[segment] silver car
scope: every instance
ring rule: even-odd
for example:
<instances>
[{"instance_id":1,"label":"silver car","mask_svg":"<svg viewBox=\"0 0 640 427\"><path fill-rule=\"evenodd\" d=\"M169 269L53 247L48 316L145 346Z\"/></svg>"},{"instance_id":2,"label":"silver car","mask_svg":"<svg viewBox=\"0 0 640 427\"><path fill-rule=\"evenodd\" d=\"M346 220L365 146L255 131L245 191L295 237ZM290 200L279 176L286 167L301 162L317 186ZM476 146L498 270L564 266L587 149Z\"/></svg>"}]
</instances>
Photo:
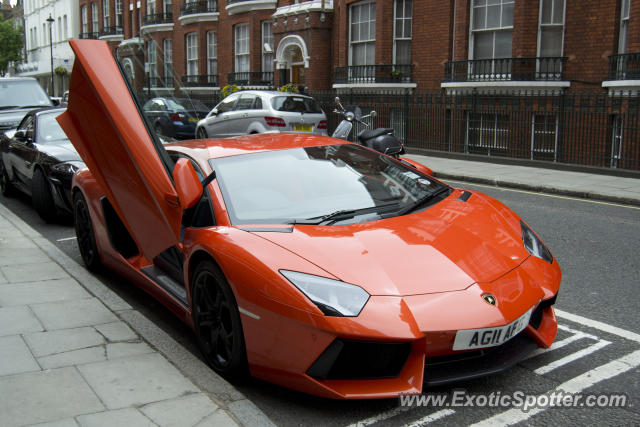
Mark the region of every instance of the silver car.
<instances>
[{"instance_id":1,"label":"silver car","mask_svg":"<svg viewBox=\"0 0 640 427\"><path fill-rule=\"evenodd\" d=\"M271 132L289 132L327 135L327 121L326 116L316 101L309 96L275 91L241 91L228 96L223 100L202 120L198 122L196 130L196 138L219 137L228 137L249 134Z\"/></svg>"}]
</instances>

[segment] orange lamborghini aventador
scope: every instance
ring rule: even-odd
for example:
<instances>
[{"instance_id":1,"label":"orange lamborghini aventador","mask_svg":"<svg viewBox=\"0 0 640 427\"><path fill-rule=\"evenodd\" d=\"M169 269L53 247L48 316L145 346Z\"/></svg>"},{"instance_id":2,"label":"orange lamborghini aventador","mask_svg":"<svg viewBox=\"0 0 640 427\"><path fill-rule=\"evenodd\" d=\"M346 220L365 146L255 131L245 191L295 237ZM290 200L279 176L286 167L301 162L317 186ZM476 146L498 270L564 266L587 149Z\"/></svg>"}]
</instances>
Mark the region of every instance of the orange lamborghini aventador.
<instances>
[{"instance_id":1,"label":"orange lamborghini aventador","mask_svg":"<svg viewBox=\"0 0 640 427\"><path fill-rule=\"evenodd\" d=\"M561 280L560 267L540 238L518 215L499 202L478 192L452 188L415 168L357 144L322 136L279 133L163 144L141 113L143 87L102 41L72 41L76 56L67 111L58 120L88 167L76 173L73 184L73 200L78 241L82 256L89 269L104 265L146 290L193 328L204 357L213 369L229 379L247 374L308 393L331 398L383 398L422 391L423 387L493 374L507 369L538 347L549 347L558 329L553 307Z\"/></svg>"}]
</instances>

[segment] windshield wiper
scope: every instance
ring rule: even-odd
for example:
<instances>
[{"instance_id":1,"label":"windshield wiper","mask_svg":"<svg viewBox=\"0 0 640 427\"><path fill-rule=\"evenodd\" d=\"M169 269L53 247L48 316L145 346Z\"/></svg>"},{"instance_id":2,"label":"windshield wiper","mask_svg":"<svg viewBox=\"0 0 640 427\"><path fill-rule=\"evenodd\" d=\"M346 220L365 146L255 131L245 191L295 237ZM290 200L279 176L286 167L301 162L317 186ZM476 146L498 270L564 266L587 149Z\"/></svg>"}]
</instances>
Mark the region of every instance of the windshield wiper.
<instances>
[{"instance_id":1,"label":"windshield wiper","mask_svg":"<svg viewBox=\"0 0 640 427\"><path fill-rule=\"evenodd\" d=\"M399 216L404 215L413 211L424 205L435 198L444 193L450 191L449 187L444 187L444 186L418 199L412 204L394 213L394 215Z\"/></svg>"},{"instance_id":2,"label":"windshield wiper","mask_svg":"<svg viewBox=\"0 0 640 427\"><path fill-rule=\"evenodd\" d=\"M356 209L338 210L325 215L303 219L298 219L291 221L291 224L308 224L317 225L329 221L334 222L340 220L349 219L354 217L359 214L363 214L376 211L382 208L399 205L395 203L386 204Z\"/></svg>"}]
</instances>

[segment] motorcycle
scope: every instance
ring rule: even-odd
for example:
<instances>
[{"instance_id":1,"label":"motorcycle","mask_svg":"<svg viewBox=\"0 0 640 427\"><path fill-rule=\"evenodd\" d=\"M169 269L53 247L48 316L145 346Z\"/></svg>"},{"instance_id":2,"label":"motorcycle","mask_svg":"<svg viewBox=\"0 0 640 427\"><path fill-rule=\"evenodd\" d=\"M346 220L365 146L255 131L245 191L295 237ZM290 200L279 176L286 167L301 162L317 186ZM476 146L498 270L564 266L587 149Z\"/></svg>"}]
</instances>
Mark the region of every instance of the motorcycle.
<instances>
[{"instance_id":1,"label":"motorcycle","mask_svg":"<svg viewBox=\"0 0 640 427\"><path fill-rule=\"evenodd\" d=\"M375 129L364 129L358 133L358 143L364 146L394 158L428 175L432 175L433 171L427 167L410 159L399 157L406 152L401 141L395 137L393 128L377 128ZM347 140L351 132L355 122L359 123L366 127L370 127L372 125L364 120L376 118L377 114L374 109L367 115L363 116L360 108L355 106L352 111L347 110L342 104L340 98L336 96L335 101L336 107L333 112L342 116L342 120L333 132L332 137Z\"/></svg>"}]
</instances>

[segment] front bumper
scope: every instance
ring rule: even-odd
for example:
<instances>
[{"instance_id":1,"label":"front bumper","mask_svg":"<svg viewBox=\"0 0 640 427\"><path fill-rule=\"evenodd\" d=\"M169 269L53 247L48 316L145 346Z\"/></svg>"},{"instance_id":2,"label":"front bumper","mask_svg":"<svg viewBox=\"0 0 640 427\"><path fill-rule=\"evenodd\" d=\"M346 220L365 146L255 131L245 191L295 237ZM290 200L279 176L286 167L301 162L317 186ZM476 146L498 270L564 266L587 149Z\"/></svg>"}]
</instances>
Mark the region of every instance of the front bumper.
<instances>
[{"instance_id":1,"label":"front bumper","mask_svg":"<svg viewBox=\"0 0 640 427\"><path fill-rule=\"evenodd\" d=\"M537 348L550 346L557 334L557 321L552 308L561 278L559 267L531 257L518 268L491 283L473 285L465 290L403 297L373 296L357 318L319 316L299 313L299 322L276 315L273 341L260 330L261 336L257 341L277 342L281 345L248 351L252 375L304 392L329 398L346 399L390 398L409 393L420 393L424 387L471 379L504 371L520 361ZM533 313L525 330L500 346L474 350L452 351L457 330L497 327L509 324L533 307ZM495 306L486 303L480 296L491 291L499 303ZM260 313L264 322L271 322L269 311ZM245 334L252 335L251 328L246 323ZM256 342L248 335L247 343ZM268 354L268 358L252 356ZM283 335L289 343L283 344Z\"/></svg>"}]
</instances>

